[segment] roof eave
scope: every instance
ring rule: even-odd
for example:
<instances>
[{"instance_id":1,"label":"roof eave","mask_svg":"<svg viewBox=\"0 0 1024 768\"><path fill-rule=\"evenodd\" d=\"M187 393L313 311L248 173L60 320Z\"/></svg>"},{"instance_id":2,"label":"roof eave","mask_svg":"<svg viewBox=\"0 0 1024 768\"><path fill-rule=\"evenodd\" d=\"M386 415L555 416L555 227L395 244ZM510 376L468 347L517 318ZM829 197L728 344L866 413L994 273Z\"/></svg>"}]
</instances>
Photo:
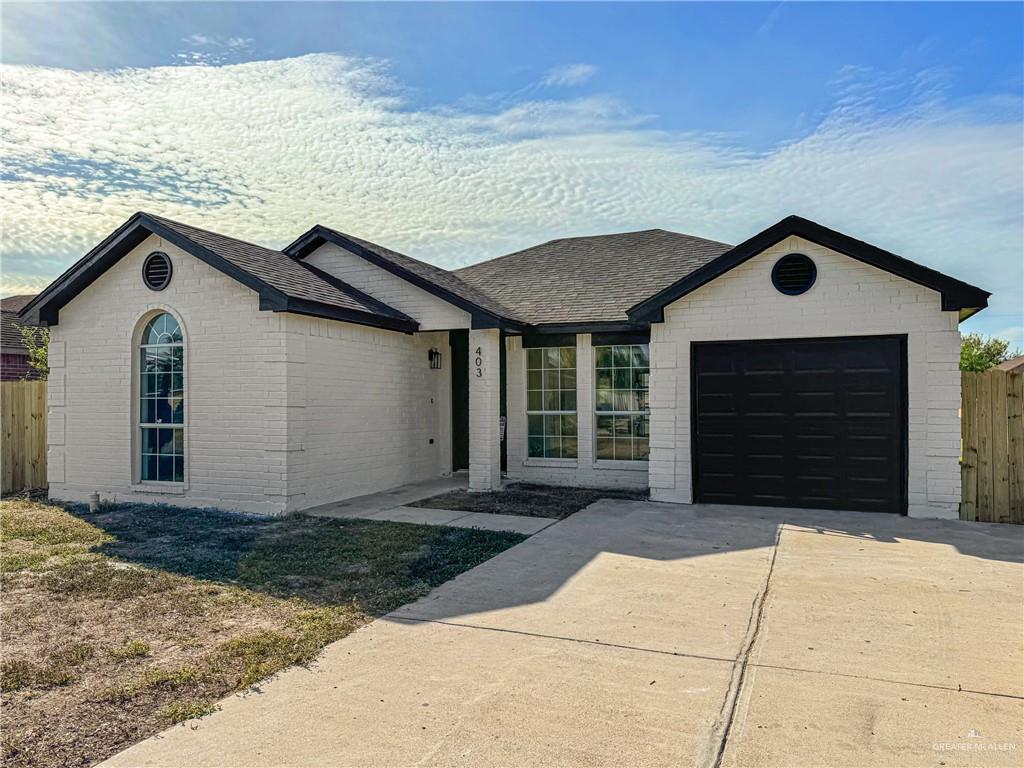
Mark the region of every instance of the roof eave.
<instances>
[{"instance_id":1,"label":"roof eave","mask_svg":"<svg viewBox=\"0 0 1024 768\"><path fill-rule=\"evenodd\" d=\"M295 260L301 260L325 243L330 242L425 291L463 310L470 314L472 328L477 329L499 328L505 330L520 331L526 329L528 325L517 320L499 315L455 294L443 287L412 272L382 257L354 241L327 227L316 225L282 250L286 254Z\"/></svg>"},{"instance_id":2,"label":"roof eave","mask_svg":"<svg viewBox=\"0 0 1024 768\"><path fill-rule=\"evenodd\" d=\"M630 319L663 322L664 307L702 286L788 237L795 235L939 292L942 298L942 311L959 311L961 321L987 307L989 292L851 237L798 216L790 216L757 234L671 285L627 310Z\"/></svg>"}]
</instances>

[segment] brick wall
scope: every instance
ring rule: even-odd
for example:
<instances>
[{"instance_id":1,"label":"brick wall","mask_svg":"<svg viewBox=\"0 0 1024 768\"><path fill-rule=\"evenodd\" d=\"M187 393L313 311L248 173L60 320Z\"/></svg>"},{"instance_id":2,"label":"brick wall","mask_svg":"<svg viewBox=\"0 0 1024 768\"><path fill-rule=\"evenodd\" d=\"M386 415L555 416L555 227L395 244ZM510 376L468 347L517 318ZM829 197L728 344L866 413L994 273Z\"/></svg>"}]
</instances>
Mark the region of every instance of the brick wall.
<instances>
[{"instance_id":1,"label":"brick wall","mask_svg":"<svg viewBox=\"0 0 1024 768\"><path fill-rule=\"evenodd\" d=\"M651 436L650 483L654 500L692 502L690 411L690 343L696 341L733 340L893 334L907 334L909 451L908 476L909 515L956 518L960 496L958 407L960 398L958 313L941 311L940 294L805 240L792 236L666 308L664 323L652 325ZM777 293L770 280L771 267L780 256L793 251L808 254L818 266L817 281L810 291L794 298Z\"/></svg>"},{"instance_id":2,"label":"brick wall","mask_svg":"<svg viewBox=\"0 0 1024 768\"><path fill-rule=\"evenodd\" d=\"M451 472L450 357L447 332L406 334L297 315L287 315L288 475L289 510L297 510ZM443 367L439 370L429 369L428 352L432 347L441 350Z\"/></svg>"},{"instance_id":3,"label":"brick wall","mask_svg":"<svg viewBox=\"0 0 1024 768\"><path fill-rule=\"evenodd\" d=\"M333 275L360 290L414 318L419 322L421 330L458 329L470 327L470 314L397 276L378 267L368 261L345 250L333 243L326 243L304 258L305 262Z\"/></svg>"},{"instance_id":4,"label":"brick wall","mask_svg":"<svg viewBox=\"0 0 1024 768\"><path fill-rule=\"evenodd\" d=\"M48 476L52 498L84 500L94 491L111 500L137 500L195 506L213 506L257 512L280 512L286 508L287 409L284 316L259 310L255 292L153 235L118 262L60 311L60 324L51 329L49 393ZM136 371L137 337L145 320L158 310L170 311L180 321L185 335L186 385L186 484L177 489L147 487L137 483L135 418L138 413ZM144 257L155 249L169 254L175 268L170 285L160 293L144 286L140 273Z\"/></svg>"},{"instance_id":5,"label":"brick wall","mask_svg":"<svg viewBox=\"0 0 1024 768\"><path fill-rule=\"evenodd\" d=\"M506 338L507 410L507 473L510 479L528 482L595 487L616 487L645 488L648 484L648 464L643 462L596 461L594 457L594 359L590 334L580 334L576 336L577 352L577 388L578 456L577 460L563 459L529 458L527 454L526 385L526 357L520 337L511 336Z\"/></svg>"}]
</instances>

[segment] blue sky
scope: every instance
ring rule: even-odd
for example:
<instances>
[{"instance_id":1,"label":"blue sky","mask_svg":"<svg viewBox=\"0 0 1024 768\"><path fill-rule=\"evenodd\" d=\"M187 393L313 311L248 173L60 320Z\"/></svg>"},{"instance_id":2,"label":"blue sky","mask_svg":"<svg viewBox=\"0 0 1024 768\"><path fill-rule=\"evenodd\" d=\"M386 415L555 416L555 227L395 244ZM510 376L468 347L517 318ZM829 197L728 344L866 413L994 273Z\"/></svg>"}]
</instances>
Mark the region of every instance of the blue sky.
<instances>
[{"instance_id":1,"label":"blue sky","mask_svg":"<svg viewBox=\"0 0 1024 768\"><path fill-rule=\"evenodd\" d=\"M1021 340L1024 239L1022 80L1024 11L1019 3L786 4L310 4L232 3L23 5L2 5L4 86L3 293L40 288L135 210L147 209L271 245L283 245L316 220L451 267L562 235L663 227L737 243L790 212L802 214L994 291L992 307L963 327Z\"/></svg>"}]
</instances>

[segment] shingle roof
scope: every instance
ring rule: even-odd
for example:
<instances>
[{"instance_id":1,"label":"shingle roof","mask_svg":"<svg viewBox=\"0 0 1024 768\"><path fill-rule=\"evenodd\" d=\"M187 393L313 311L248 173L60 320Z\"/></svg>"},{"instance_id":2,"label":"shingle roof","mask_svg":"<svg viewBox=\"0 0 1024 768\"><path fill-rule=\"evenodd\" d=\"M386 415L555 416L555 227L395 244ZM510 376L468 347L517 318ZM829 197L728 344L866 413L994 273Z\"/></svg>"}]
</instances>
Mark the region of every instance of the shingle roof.
<instances>
[{"instance_id":1,"label":"shingle roof","mask_svg":"<svg viewBox=\"0 0 1024 768\"><path fill-rule=\"evenodd\" d=\"M16 295L0 299L0 311L7 312L12 312L16 313L21 311L31 300L35 298L35 294L28 294L26 295Z\"/></svg>"},{"instance_id":2,"label":"shingle roof","mask_svg":"<svg viewBox=\"0 0 1024 768\"><path fill-rule=\"evenodd\" d=\"M420 282L439 293L446 299L466 304L499 318L515 321L520 320L516 313L495 297L461 279L456 273L419 260L371 242L322 225L317 225L284 249L285 253L299 260L326 241L331 241L405 278Z\"/></svg>"},{"instance_id":3,"label":"shingle roof","mask_svg":"<svg viewBox=\"0 0 1024 768\"><path fill-rule=\"evenodd\" d=\"M326 304L334 307L373 314L400 320L413 320L409 316L369 296L321 271L294 260L282 252L274 250L151 214L145 214L151 218L217 255L252 276L290 297Z\"/></svg>"},{"instance_id":4,"label":"shingle roof","mask_svg":"<svg viewBox=\"0 0 1024 768\"><path fill-rule=\"evenodd\" d=\"M526 322L532 324L575 323L627 321L626 310L726 252L731 246L719 242L659 229L616 234L558 239L458 270L454 273L464 282L500 300Z\"/></svg>"},{"instance_id":5,"label":"shingle roof","mask_svg":"<svg viewBox=\"0 0 1024 768\"><path fill-rule=\"evenodd\" d=\"M0 311L0 345L4 350L19 349L26 349L23 340L21 332L21 323L18 319L16 311Z\"/></svg>"}]
</instances>

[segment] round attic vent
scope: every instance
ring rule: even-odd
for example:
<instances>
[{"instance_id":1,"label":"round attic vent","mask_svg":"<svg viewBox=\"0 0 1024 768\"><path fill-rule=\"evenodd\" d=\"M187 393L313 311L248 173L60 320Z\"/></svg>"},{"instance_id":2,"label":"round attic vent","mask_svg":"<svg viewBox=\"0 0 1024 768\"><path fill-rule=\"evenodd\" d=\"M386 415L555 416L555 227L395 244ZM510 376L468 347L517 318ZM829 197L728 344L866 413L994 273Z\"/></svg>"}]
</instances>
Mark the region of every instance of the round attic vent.
<instances>
[{"instance_id":1,"label":"round attic vent","mask_svg":"<svg viewBox=\"0 0 1024 768\"><path fill-rule=\"evenodd\" d=\"M172 264L168 255L162 252L153 252L146 257L142 269L144 284L153 291L160 291L167 287L171 279L172 273Z\"/></svg>"},{"instance_id":2,"label":"round attic vent","mask_svg":"<svg viewBox=\"0 0 1024 768\"><path fill-rule=\"evenodd\" d=\"M777 290L786 295L799 295L810 289L816 280L816 267L813 261L805 254L793 253L782 257L775 264L772 270L771 276L773 284Z\"/></svg>"}]
</instances>

